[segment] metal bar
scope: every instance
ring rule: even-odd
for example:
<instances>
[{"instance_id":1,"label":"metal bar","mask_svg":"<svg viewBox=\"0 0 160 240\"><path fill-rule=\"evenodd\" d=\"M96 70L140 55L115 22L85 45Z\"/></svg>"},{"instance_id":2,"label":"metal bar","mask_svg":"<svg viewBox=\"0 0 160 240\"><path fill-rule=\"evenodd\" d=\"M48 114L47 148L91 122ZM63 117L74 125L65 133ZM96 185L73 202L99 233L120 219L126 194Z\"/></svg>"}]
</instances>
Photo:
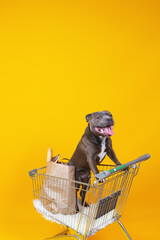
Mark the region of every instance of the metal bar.
<instances>
[{"instance_id":1,"label":"metal bar","mask_svg":"<svg viewBox=\"0 0 160 240\"><path fill-rule=\"evenodd\" d=\"M32 177L37 173L37 169L32 169L34 170L29 171L29 176Z\"/></svg>"},{"instance_id":2,"label":"metal bar","mask_svg":"<svg viewBox=\"0 0 160 240\"><path fill-rule=\"evenodd\" d=\"M92 215L93 213L92 214L93 208L92 210L93 206L93 205L96 200L96 194L98 190L99 189L97 185L95 185L92 190L91 201L92 202L90 202L92 206L89 207L89 209L87 219L85 231L84 238L86 238L86 236L89 231L89 229L91 222Z\"/></svg>"},{"instance_id":3,"label":"metal bar","mask_svg":"<svg viewBox=\"0 0 160 240\"><path fill-rule=\"evenodd\" d=\"M54 239L56 240L57 238L57 240L66 239L70 240L75 239L81 240L78 236L74 235L61 235L63 236L57 235L59 236L54 236L56 237L52 236L54 237L45 238L45 240Z\"/></svg>"},{"instance_id":4,"label":"metal bar","mask_svg":"<svg viewBox=\"0 0 160 240\"><path fill-rule=\"evenodd\" d=\"M68 231L68 227L66 227L66 229L59 233L51 237L44 238L46 239L44 240L55 238L61 236L66 235Z\"/></svg>"},{"instance_id":5,"label":"metal bar","mask_svg":"<svg viewBox=\"0 0 160 240\"><path fill-rule=\"evenodd\" d=\"M151 157L150 154L146 154L142 156L135 160L129 162L125 164L119 166L110 170L106 171L104 171L95 175L97 179L98 178L100 180L101 180L107 177L111 174L113 174L117 172L118 171L126 169L128 167L141 161L144 161L150 158Z\"/></svg>"},{"instance_id":6,"label":"metal bar","mask_svg":"<svg viewBox=\"0 0 160 240\"><path fill-rule=\"evenodd\" d=\"M123 225L120 221L120 220L115 221L119 224L118 225L120 228L122 232L126 238L127 239L132 240L127 231Z\"/></svg>"},{"instance_id":7,"label":"metal bar","mask_svg":"<svg viewBox=\"0 0 160 240\"><path fill-rule=\"evenodd\" d=\"M89 191L90 183L91 182L89 182L86 190L83 191L86 191L84 202L81 210L81 214L79 220L77 228L77 232L78 231L81 220L83 211L84 210L84 206L86 201L87 193ZM81 191L82 191L82 190L81 189Z\"/></svg>"},{"instance_id":8,"label":"metal bar","mask_svg":"<svg viewBox=\"0 0 160 240\"><path fill-rule=\"evenodd\" d=\"M36 169L34 169L30 171L29 172L29 176L32 177L37 173L37 171L41 170L42 169L46 168L46 166Z\"/></svg>"}]
</instances>

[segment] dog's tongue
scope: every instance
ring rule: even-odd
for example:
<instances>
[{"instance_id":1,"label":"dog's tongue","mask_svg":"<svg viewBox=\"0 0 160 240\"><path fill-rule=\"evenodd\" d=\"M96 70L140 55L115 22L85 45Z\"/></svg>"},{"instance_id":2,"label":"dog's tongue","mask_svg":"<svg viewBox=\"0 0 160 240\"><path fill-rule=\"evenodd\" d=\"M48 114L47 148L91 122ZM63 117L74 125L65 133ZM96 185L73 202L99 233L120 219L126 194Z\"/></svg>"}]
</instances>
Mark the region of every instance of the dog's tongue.
<instances>
[{"instance_id":1,"label":"dog's tongue","mask_svg":"<svg viewBox=\"0 0 160 240\"><path fill-rule=\"evenodd\" d=\"M103 128L104 134L106 135L110 135L111 137L114 133L111 129L110 127L105 127L107 128Z\"/></svg>"},{"instance_id":2,"label":"dog's tongue","mask_svg":"<svg viewBox=\"0 0 160 240\"><path fill-rule=\"evenodd\" d=\"M109 126L111 127L103 127L105 128L99 127L95 127L95 130L100 133L104 135L108 135L111 136L115 133L111 130L113 130L113 126Z\"/></svg>"}]
</instances>

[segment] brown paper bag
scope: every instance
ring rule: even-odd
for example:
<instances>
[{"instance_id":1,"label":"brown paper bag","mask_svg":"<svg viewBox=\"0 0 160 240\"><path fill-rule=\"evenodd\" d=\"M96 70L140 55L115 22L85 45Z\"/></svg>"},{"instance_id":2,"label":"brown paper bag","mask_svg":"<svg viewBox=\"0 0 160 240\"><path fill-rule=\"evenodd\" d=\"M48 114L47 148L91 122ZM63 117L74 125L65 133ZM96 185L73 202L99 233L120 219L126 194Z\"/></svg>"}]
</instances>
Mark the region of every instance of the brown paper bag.
<instances>
[{"instance_id":1,"label":"brown paper bag","mask_svg":"<svg viewBox=\"0 0 160 240\"><path fill-rule=\"evenodd\" d=\"M43 186L41 190L40 199L43 205L46 209L54 214L75 214L76 212L76 199L75 182L71 180L75 180L75 167L53 162L49 161L51 162L47 162L47 168Z\"/></svg>"}]
</instances>

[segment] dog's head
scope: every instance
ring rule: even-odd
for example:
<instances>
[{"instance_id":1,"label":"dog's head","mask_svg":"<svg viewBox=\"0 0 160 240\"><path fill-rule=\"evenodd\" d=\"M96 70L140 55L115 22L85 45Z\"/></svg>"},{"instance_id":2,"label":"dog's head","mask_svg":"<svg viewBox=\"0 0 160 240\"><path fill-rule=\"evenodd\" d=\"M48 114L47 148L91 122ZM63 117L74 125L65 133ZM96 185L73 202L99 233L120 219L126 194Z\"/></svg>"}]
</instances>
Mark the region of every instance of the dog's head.
<instances>
[{"instance_id":1,"label":"dog's head","mask_svg":"<svg viewBox=\"0 0 160 240\"><path fill-rule=\"evenodd\" d=\"M111 130L113 130L114 122L113 118L111 113L107 111L101 111L99 112L95 112L91 114L86 115L86 120L89 124L89 127L92 133L97 136L103 136L109 137L113 135L115 133Z\"/></svg>"}]
</instances>

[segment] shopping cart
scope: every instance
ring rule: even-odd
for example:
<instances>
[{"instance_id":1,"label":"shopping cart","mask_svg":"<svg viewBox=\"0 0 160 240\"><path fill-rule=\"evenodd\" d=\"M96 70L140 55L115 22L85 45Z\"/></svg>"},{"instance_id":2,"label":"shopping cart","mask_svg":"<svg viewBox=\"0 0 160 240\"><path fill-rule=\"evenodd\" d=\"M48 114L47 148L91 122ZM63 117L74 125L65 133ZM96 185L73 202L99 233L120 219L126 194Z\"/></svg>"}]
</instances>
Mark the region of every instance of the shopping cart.
<instances>
[{"instance_id":1,"label":"shopping cart","mask_svg":"<svg viewBox=\"0 0 160 240\"><path fill-rule=\"evenodd\" d=\"M46 177L45 173L46 171L46 167L35 169L29 172L33 184L34 206L38 212L42 214L45 218L53 222L59 223L64 227L63 231L59 234L47 239L75 239L84 240L106 226L116 221L120 227L124 234L127 239L131 239L131 238L122 224L119 219L122 215L123 211L132 183L133 179L137 174L140 167L141 162L150 158L150 154L146 154L135 160L117 167L110 165L106 165L102 164L98 165L99 172L96 176L91 176L90 181L88 184L82 182L74 181L75 184L72 184L74 190L77 195L78 208L74 214L70 215L58 214L54 214L51 212L44 206L43 201L46 201L45 197L41 194L43 185ZM73 180L49 176L51 181L53 185L59 186L63 184L63 186ZM80 197L82 191L85 191L85 200L83 204L81 204ZM59 199L59 205L61 205L61 199ZM89 206L85 207L87 202ZM50 198L46 200L51 201Z\"/></svg>"}]
</instances>

